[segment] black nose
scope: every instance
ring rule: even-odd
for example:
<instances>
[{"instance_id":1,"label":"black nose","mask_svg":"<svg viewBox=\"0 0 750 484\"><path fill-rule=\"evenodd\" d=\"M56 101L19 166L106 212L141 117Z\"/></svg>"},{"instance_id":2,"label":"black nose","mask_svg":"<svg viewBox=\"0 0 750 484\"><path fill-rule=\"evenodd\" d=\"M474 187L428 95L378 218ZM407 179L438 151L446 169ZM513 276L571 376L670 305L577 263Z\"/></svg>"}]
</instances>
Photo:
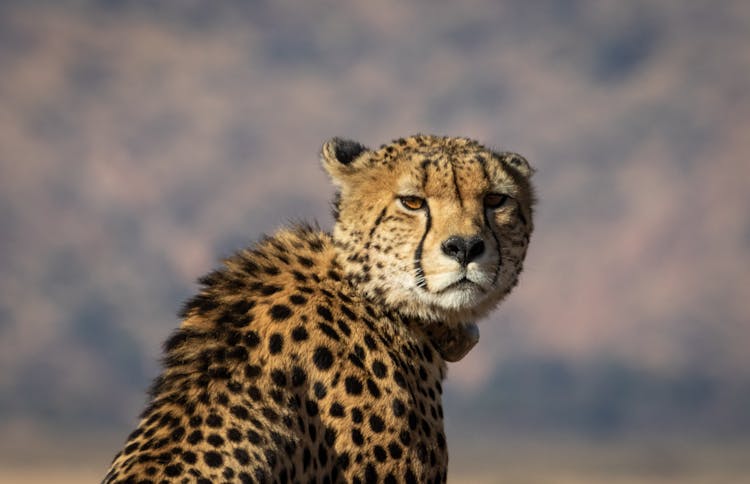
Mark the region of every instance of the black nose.
<instances>
[{"instance_id":1,"label":"black nose","mask_svg":"<svg viewBox=\"0 0 750 484\"><path fill-rule=\"evenodd\" d=\"M444 253L450 257L458 261L462 266L466 266L470 262L476 259L483 253L485 248L483 240L478 235L470 238L465 238L457 236L452 236L446 240L441 244L441 248Z\"/></svg>"}]
</instances>

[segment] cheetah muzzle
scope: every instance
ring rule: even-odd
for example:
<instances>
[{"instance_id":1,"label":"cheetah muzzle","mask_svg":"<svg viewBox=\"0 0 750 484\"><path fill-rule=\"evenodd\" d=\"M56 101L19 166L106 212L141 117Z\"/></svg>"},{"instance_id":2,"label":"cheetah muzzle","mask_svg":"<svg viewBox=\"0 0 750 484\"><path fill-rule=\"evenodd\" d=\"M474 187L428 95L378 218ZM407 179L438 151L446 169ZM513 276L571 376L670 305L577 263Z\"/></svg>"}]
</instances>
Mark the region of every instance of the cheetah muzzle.
<instances>
[{"instance_id":1,"label":"cheetah muzzle","mask_svg":"<svg viewBox=\"0 0 750 484\"><path fill-rule=\"evenodd\" d=\"M127 482L445 482L448 458L441 397L447 362L461 360L480 340L476 321L489 313L517 284L533 227L532 169L523 157L510 152L495 152L467 138L416 135L371 150L356 142L334 138L322 147L322 163L338 189L334 202L335 229L330 234L308 225L284 229L225 260L222 267L200 279L201 289L181 310L182 325L165 341L164 369L151 387L150 402L104 479L104 483Z\"/></svg>"}]
</instances>

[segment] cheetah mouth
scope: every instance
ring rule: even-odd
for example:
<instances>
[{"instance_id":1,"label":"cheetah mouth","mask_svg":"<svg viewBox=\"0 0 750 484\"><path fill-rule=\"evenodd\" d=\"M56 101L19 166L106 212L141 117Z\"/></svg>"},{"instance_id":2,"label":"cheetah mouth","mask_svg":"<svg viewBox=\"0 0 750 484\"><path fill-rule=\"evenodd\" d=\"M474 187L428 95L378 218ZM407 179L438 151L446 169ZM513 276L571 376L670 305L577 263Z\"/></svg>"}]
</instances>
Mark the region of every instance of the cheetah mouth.
<instances>
[{"instance_id":1,"label":"cheetah mouth","mask_svg":"<svg viewBox=\"0 0 750 484\"><path fill-rule=\"evenodd\" d=\"M476 282L471 280L465 275L464 276L437 291L438 294L444 293L450 291L454 291L477 290L484 291L480 284Z\"/></svg>"}]
</instances>

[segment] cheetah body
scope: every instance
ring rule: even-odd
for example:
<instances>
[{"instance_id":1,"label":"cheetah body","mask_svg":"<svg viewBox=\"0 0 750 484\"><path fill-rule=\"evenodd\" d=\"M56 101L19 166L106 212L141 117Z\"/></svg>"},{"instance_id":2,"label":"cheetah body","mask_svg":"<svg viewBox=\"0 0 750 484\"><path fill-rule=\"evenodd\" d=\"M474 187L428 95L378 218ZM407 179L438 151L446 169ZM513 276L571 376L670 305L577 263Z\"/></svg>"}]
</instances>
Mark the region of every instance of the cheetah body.
<instances>
[{"instance_id":1,"label":"cheetah body","mask_svg":"<svg viewBox=\"0 0 750 484\"><path fill-rule=\"evenodd\" d=\"M337 222L332 235L306 225L285 229L224 261L224 266L201 279L202 290L184 306L182 326L165 342L164 370L152 386L151 401L140 422L112 463L106 482L445 482L448 462L441 398L446 359L453 360L443 335L464 336L473 321L493 308L516 284L532 228L530 168L517 154L495 153L468 139L416 136L371 151L356 143L335 139L323 146L323 164L339 189L335 209Z\"/></svg>"}]
</instances>

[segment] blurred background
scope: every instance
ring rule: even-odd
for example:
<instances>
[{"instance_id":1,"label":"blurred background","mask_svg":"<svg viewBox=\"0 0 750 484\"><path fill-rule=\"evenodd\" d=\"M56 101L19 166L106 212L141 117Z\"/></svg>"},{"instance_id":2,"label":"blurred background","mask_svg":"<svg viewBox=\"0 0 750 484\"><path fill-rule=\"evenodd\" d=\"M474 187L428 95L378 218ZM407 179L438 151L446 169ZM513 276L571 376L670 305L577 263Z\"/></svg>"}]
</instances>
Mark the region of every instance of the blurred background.
<instances>
[{"instance_id":1,"label":"blurred background","mask_svg":"<svg viewBox=\"0 0 750 484\"><path fill-rule=\"evenodd\" d=\"M521 152L536 166L540 199L536 230L520 287L481 328L482 340L468 357L450 368L444 404L451 456L450 482L573 483L740 482L750 474L750 3L743 1L414 1L6 1L0 2L0 482L97 482L136 421L150 380L159 373L160 344L179 322L175 311L197 287L194 281L224 257L293 219L315 220L330 229L329 204L333 191L317 162L321 142L338 134L374 146L414 132L471 136L492 147Z\"/></svg>"}]
</instances>

